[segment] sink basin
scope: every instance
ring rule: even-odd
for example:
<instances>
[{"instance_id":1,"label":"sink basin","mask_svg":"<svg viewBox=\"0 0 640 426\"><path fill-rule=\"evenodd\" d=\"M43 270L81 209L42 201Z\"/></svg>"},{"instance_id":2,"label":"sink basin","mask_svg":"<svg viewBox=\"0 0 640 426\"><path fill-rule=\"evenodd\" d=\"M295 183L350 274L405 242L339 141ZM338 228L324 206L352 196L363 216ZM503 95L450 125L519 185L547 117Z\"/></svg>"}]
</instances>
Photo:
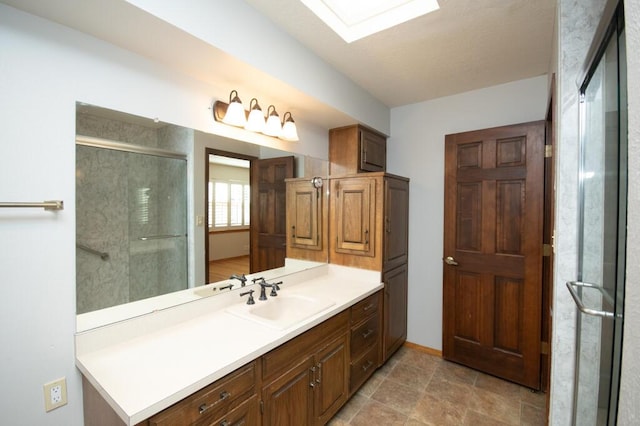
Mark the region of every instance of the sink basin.
<instances>
[{"instance_id":1,"label":"sink basin","mask_svg":"<svg viewBox=\"0 0 640 426\"><path fill-rule=\"evenodd\" d=\"M234 315L257 322L270 327L278 329L286 329L332 306L336 303L331 300L296 294L287 294L275 297L271 297L266 301L261 301L256 298L256 303L253 305L248 305L244 303L234 305L225 310Z\"/></svg>"}]
</instances>

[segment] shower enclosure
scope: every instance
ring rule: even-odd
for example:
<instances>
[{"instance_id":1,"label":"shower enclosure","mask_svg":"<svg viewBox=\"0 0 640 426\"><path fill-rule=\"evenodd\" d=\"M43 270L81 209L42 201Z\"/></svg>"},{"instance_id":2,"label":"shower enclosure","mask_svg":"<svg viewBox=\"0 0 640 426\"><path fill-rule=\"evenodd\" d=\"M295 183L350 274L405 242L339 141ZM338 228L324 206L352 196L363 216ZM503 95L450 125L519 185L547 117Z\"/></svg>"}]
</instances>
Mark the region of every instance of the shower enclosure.
<instances>
[{"instance_id":1,"label":"shower enclosure","mask_svg":"<svg viewBox=\"0 0 640 426\"><path fill-rule=\"evenodd\" d=\"M77 315L88 312L188 288L187 241L187 161L184 155L130 144L112 143L92 138L79 138L76 143L76 288Z\"/></svg>"}]
</instances>

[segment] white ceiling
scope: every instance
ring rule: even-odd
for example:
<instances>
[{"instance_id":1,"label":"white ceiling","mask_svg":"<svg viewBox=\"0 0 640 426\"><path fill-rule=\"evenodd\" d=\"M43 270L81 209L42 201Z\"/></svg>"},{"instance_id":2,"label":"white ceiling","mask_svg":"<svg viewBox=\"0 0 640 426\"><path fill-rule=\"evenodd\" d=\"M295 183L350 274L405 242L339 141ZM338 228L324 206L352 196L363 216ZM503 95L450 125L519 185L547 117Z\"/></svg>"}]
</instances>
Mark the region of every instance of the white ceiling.
<instances>
[{"instance_id":1,"label":"white ceiling","mask_svg":"<svg viewBox=\"0 0 640 426\"><path fill-rule=\"evenodd\" d=\"M243 0L389 107L404 105L545 74L549 71L556 7L556 0L438 0L441 9L365 38L347 44L298 0Z\"/></svg>"}]
</instances>

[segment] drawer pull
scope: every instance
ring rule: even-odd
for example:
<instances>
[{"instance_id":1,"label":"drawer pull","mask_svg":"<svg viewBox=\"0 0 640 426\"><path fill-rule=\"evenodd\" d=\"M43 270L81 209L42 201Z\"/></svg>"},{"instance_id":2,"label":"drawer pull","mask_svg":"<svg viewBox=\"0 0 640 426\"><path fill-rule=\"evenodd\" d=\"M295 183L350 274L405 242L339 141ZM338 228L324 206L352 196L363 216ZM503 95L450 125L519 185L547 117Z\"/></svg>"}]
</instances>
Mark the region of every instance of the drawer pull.
<instances>
[{"instance_id":1,"label":"drawer pull","mask_svg":"<svg viewBox=\"0 0 640 426\"><path fill-rule=\"evenodd\" d=\"M224 420L220 423L220 426L230 426L230 424L226 419Z\"/></svg>"},{"instance_id":2,"label":"drawer pull","mask_svg":"<svg viewBox=\"0 0 640 426\"><path fill-rule=\"evenodd\" d=\"M365 339L372 335L374 332L374 330L372 329L368 329L366 332L362 333L363 340L364 339Z\"/></svg>"},{"instance_id":3,"label":"drawer pull","mask_svg":"<svg viewBox=\"0 0 640 426\"><path fill-rule=\"evenodd\" d=\"M374 305L375 304L371 303L370 304L364 307L363 310L364 312L365 310L365 312L374 307Z\"/></svg>"},{"instance_id":4,"label":"drawer pull","mask_svg":"<svg viewBox=\"0 0 640 426\"><path fill-rule=\"evenodd\" d=\"M365 372L374 364L373 361L369 360L367 364L362 366L363 371L365 371Z\"/></svg>"},{"instance_id":5,"label":"drawer pull","mask_svg":"<svg viewBox=\"0 0 640 426\"><path fill-rule=\"evenodd\" d=\"M226 391L222 391L220 394L220 398L216 401L209 405L205 404L200 405L199 408L199 413L202 414L222 401L223 401L227 399L232 395L230 393Z\"/></svg>"},{"instance_id":6,"label":"drawer pull","mask_svg":"<svg viewBox=\"0 0 640 426\"><path fill-rule=\"evenodd\" d=\"M316 383L320 384L322 379L322 366L319 362L317 365L318 376L316 379Z\"/></svg>"}]
</instances>

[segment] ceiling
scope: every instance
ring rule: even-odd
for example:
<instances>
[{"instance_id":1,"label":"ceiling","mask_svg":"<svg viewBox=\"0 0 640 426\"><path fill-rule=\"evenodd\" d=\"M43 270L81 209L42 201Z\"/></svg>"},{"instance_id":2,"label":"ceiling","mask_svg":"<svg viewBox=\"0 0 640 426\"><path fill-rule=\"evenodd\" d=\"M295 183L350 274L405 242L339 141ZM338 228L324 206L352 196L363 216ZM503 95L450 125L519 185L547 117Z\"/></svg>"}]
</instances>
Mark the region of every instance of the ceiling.
<instances>
[{"instance_id":1,"label":"ceiling","mask_svg":"<svg viewBox=\"0 0 640 426\"><path fill-rule=\"evenodd\" d=\"M348 44L328 27L298 0L244 0L304 45L389 107L409 104L546 74L550 66L556 7L556 0L439 0L440 9L436 11Z\"/></svg>"}]
</instances>

